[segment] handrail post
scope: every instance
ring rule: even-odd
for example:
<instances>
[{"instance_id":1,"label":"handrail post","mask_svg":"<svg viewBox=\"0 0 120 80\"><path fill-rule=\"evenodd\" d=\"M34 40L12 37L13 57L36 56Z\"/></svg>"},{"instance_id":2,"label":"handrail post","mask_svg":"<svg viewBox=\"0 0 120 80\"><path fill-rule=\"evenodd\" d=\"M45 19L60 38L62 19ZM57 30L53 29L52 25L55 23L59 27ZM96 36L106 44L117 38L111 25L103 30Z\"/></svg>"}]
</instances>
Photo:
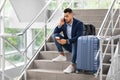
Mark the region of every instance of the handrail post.
<instances>
[{"instance_id":1,"label":"handrail post","mask_svg":"<svg viewBox=\"0 0 120 80\"><path fill-rule=\"evenodd\" d=\"M6 2L6 0L2 1L4 2L1 1L0 4L1 2L0 9L0 13L4 7L4 6Z\"/></svg>"},{"instance_id":2,"label":"handrail post","mask_svg":"<svg viewBox=\"0 0 120 80\"><path fill-rule=\"evenodd\" d=\"M44 51L48 50L47 49L47 41L46 43L47 35L47 15L46 16L45 14L45 18L44 21L45 19L44 23L45 21L44 32L44 43L45 43L44 47ZM47 13L47 12L46 10L46 15Z\"/></svg>"},{"instance_id":3,"label":"handrail post","mask_svg":"<svg viewBox=\"0 0 120 80\"><path fill-rule=\"evenodd\" d=\"M119 61L120 51L120 39L119 37L118 47L117 60L117 75L116 73L117 80L119 80L119 75L118 77L119 73L119 63L120 65Z\"/></svg>"},{"instance_id":4,"label":"handrail post","mask_svg":"<svg viewBox=\"0 0 120 80\"><path fill-rule=\"evenodd\" d=\"M118 4L119 14L120 15L120 0L119 0ZM119 29L120 27L120 16L119 18L119 24L118 22L119 25Z\"/></svg>"},{"instance_id":5,"label":"handrail post","mask_svg":"<svg viewBox=\"0 0 120 80\"><path fill-rule=\"evenodd\" d=\"M30 22L29 24L28 22L28 24L23 31L17 34L18 35L20 35L18 36L25 34L23 33L27 33L26 32L33 24L38 18L46 8L47 6L48 8L48 6L51 2L53 0L49 0L48 2L41 10Z\"/></svg>"},{"instance_id":6,"label":"handrail post","mask_svg":"<svg viewBox=\"0 0 120 80\"><path fill-rule=\"evenodd\" d=\"M5 56L4 45L4 41L1 36L0 41L0 49L1 55L0 53L1 57L1 62L2 76L2 80L5 80ZM1 16L0 21L0 33L3 34L4 34L4 17L3 19L4 15L4 7L3 9L0 13L0 18ZM4 1L5 0L0 0L0 3ZM1 7L3 5L1 4L0 4Z\"/></svg>"},{"instance_id":7,"label":"handrail post","mask_svg":"<svg viewBox=\"0 0 120 80\"><path fill-rule=\"evenodd\" d=\"M72 0L71 7L72 8L74 8L74 2L76 1Z\"/></svg>"},{"instance_id":8,"label":"handrail post","mask_svg":"<svg viewBox=\"0 0 120 80\"><path fill-rule=\"evenodd\" d=\"M101 0L98 0L98 9L100 9L100 6Z\"/></svg>"},{"instance_id":9,"label":"handrail post","mask_svg":"<svg viewBox=\"0 0 120 80\"><path fill-rule=\"evenodd\" d=\"M120 36L119 38L118 47L118 51L117 62L118 62L117 67L119 71L119 65L120 65L119 61L120 55ZM118 25L119 23L119 29L120 27L120 0L118 2L119 15L119 20ZM118 70L117 79L119 79L119 74L120 70L119 72Z\"/></svg>"},{"instance_id":10,"label":"handrail post","mask_svg":"<svg viewBox=\"0 0 120 80\"><path fill-rule=\"evenodd\" d=\"M118 69L117 74L117 80L119 80L119 67L120 63L119 62L120 50L120 37L119 39L118 45L118 49L117 60L117 71ZM120 0L118 2L119 15L120 17ZM119 16L119 20L118 25L119 23L119 29L120 27L120 18Z\"/></svg>"},{"instance_id":11,"label":"handrail post","mask_svg":"<svg viewBox=\"0 0 120 80\"><path fill-rule=\"evenodd\" d=\"M2 66L1 64L2 68L2 80L5 80L5 57L4 44L4 40L3 39L1 40L2 44L2 48L1 46L2 50L1 48L2 56Z\"/></svg>"},{"instance_id":12,"label":"handrail post","mask_svg":"<svg viewBox=\"0 0 120 80\"><path fill-rule=\"evenodd\" d=\"M46 36L47 38L47 23L45 21L44 33L44 40L45 44L44 47L44 51L48 50L47 49Z\"/></svg>"},{"instance_id":13,"label":"handrail post","mask_svg":"<svg viewBox=\"0 0 120 80\"><path fill-rule=\"evenodd\" d=\"M85 9L85 0L82 0L82 8Z\"/></svg>"},{"instance_id":14,"label":"handrail post","mask_svg":"<svg viewBox=\"0 0 120 80\"><path fill-rule=\"evenodd\" d=\"M27 52L26 50L24 54L25 66L23 67L26 67L27 63ZM26 70L25 68L24 79L25 80L27 80L27 77Z\"/></svg>"},{"instance_id":15,"label":"handrail post","mask_svg":"<svg viewBox=\"0 0 120 80\"><path fill-rule=\"evenodd\" d=\"M115 40L111 39L111 61L113 61L114 51L114 41ZM112 7L111 14L111 37L113 37L113 9ZM112 70L114 70L112 65L111 67L111 73L114 74L114 71Z\"/></svg>"},{"instance_id":16,"label":"handrail post","mask_svg":"<svg viewBox=\"0 0 120 80\"><path fill-rule=\"evenodd\" d=\"M27 63L27 51L26 49L23 55L24 55L24 63L25 61L24 65L25 63L24 67L26 67ZM25 35L25 47L27 47L27 33L23 34ZM25 68L24 79L25 80L27 80L27 77L26 70Z\"/></svg>"},{"instance_id":17,"label":"handrail post","mask_svg":"<svg viewBox=\"0 0 120 80\"><path fill-rule=\"evenodd\" d=\"M106 23L107 19L108 21L108 16L109 16L111 9L112 11L113 5L114 5L116 0L113 0L108 10L104 19L102 23L99 31L97 36L99 36L102 32Z\"/></svg>"},{"instance_id":18,"label":"handrail post","mask_svg":"<svg viewBox=\"0 0 120 80\"><path fill-rule=\"evenodd\" d=\"M99 76L100 80L102 80L103 69L102 67L103 63L102 65L103 59L103 54L102 50L103 52L102 47L103 40L101 38L100 43L100 78Z\"/></svg>"}]
</instances>

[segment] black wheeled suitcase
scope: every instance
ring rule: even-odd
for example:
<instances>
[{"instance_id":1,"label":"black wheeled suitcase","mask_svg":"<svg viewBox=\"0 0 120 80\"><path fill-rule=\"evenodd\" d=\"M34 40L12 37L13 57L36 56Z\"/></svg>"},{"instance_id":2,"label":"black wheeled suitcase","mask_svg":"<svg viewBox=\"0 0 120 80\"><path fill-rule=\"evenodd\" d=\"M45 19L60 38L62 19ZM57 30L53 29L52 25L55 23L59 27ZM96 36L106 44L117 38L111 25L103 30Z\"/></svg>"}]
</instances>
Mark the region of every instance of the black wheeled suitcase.
<instances>
[{"instance_id":1,"label":"black wheeled suitcase","mask_svg":"<svg viewBox=\"0 0 120 80\"><path fill-rule=\"evenodd\" d=\"M78 38L77 51L77 70L81 70L90 71L95 73L97 70L99 66L99 58L96 60L95 58L99 49L99 39L95 36L82 36Z\"/></svg>"}]
</instances>

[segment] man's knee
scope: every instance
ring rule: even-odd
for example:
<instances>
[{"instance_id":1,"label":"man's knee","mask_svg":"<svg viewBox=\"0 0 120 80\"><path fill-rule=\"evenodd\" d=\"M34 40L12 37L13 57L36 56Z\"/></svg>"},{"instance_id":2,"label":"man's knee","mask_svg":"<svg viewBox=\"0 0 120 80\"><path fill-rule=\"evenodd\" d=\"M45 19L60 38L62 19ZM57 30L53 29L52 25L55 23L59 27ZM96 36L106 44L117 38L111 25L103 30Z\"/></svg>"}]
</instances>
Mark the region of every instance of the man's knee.
<instances>
[{"instance_id":1,"label":"man's knee","mask_svg":"<svg viewBox=\"0 0 120 80\"><path fill-rule=\"evenodd\" d=\"M55 43L56 41L56 37L60 37L60 34L58 33L56 33L52 35L52 38Z\"/></svg>"}]
</instances>

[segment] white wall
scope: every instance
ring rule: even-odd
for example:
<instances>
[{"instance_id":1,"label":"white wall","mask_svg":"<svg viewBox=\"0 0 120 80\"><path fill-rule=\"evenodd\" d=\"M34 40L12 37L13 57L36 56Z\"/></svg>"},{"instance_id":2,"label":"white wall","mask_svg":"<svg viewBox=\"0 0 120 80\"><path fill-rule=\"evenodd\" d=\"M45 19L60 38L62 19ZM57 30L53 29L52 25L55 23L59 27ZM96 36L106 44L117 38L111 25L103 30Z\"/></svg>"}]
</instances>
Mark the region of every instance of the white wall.
<instances>
[{"instance_id":1,"label":"white wall","mask_svg":"<svg viewBox=\"0 0 120 80\"><path fill-rule=\"evenodd\" d=\"M10 0L11 3L15 11L20 22L30 22L33 18L34 17L35 17L38 12L42 9L45 4L45 0ZM43 15L45 15L45 11L42 15L43 16L41 17L36 21L44 21L44 16Z\"/></svg>"}]
</instances>

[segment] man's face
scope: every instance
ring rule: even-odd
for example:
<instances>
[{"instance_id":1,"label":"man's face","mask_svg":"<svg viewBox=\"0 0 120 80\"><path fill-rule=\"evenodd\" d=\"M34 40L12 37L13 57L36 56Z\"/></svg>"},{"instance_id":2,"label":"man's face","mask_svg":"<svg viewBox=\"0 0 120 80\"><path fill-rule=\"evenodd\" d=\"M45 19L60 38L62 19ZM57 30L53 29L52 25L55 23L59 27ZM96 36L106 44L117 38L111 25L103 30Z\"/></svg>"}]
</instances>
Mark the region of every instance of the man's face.
<instances>
[{"instance_id":1,"label":"man's face","mask_svg":"<svg viewBox=\"0 0 120 80\"><path fill-rule=\"evenodd\" d=\"M66 22L67 23L71 23L71 22L73 18L73 13L72 13L66 12L68 13L64 13L64 18Z\"/></svg>"}]
</instances>

